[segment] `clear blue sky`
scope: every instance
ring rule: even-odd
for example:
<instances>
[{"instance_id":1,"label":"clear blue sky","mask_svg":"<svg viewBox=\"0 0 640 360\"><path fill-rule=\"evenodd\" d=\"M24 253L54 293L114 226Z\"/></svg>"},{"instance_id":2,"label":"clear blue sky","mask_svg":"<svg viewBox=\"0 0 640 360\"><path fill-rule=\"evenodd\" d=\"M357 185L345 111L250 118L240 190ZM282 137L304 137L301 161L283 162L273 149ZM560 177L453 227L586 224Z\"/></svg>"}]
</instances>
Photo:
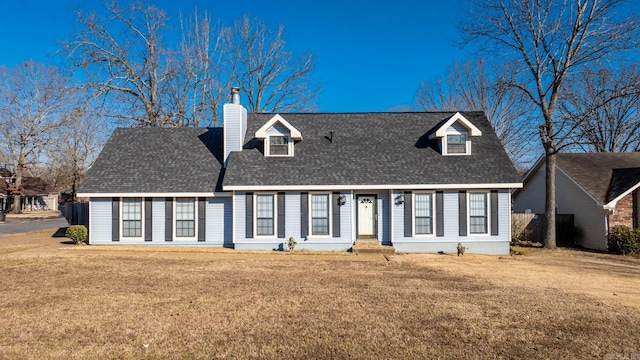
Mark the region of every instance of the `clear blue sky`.
<instances>
[{"instance_id":1,"label":"clear blue sky","mask_svg":"<svg viewBox=\"0 0 640 360\"><path fill-rule=\"evenodd\" d=\"M245 14L256 16L274 26L281 22L285 27L285 40L295 53L311 52L315 59L314 79L322 86L317 105L317 111L385 111L413 103L413 96L422 80L430 80L445 73L446 68L455 60L462 61L469 55L453 43L459 36L456 24L461 8L458 0L441 1L403 0L388 1L342 0L235 0L216 1L208 0L155 0L155 4L166 10L174 20L180 11L190 14L196 5L224 22L228 22ZM31 59L42 62L56 62L51 55L62 41L70 37L74 20L71 9L92 9L102 11L103 0L71 0L65 1L43 0L0 0L0 64L12 67L24 60Z\"/></svg>"}]
</instances>

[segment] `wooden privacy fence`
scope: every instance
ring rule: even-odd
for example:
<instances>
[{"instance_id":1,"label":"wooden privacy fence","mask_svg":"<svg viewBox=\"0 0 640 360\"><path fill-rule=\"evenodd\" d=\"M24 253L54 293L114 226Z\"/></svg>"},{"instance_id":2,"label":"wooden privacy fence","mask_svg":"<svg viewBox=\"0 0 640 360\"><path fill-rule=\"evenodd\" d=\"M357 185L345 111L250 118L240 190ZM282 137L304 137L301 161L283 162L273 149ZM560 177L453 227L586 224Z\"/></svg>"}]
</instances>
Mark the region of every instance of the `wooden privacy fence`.
<instances>
[{"instance_id":1,"label":"wooden privacy fence","mask_svg":"<svg viewBox=\"0 0 640 360\"><path fill-rule=\"evenodd\" d=\"M512 213L512 239L517 240L543 243L544 239L544 224L545 214L521 213ZM574 214L556 214L556 244L559 246L569 246L573 245L575 236Z\"/></svg>"},{"instance_id":2,"label":"wooden privacy fence","mask_svg":"<svg viewBox=\"0 0 640 360\"><path fill-rule=\"evenodd\" d=\"M63 216L66 218L70 225L83 225L89 227L89 202L68 202L60 205L59 209Z\"/></svg>"}]
</instances>

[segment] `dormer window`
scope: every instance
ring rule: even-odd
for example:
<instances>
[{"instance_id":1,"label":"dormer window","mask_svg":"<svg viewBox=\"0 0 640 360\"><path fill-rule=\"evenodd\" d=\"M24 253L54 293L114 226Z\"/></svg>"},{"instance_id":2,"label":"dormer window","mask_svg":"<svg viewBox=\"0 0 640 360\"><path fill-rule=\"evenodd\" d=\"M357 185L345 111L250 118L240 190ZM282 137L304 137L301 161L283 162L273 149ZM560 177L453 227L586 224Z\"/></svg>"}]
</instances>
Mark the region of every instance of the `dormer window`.
<instances>
[{"instance_id":1,"label":"dormer window","mask_svg":"<svg viewBox=\"0 0 640 360\"><path fill-rule=\"evenodd\" d=\"M453 135L447 135L447 154L466 154L467 151L466 140L467 137L466 134L457 134Z\"/></svg>"},{"instance_id":2,"label":"dormer window","mask_svg":"<svg viewBox=\"0 0 640 360\"><path fill-rule=\"evenodd\" d=\"M288 136L282 135L271 135L269 137L267 153L270 156L291 156L290 146L290 142Z\"/></svg>"},{"instance_id":3,"label":"dormer window","mask_svg":"<svg viewBox=\"0 0 640 360\"><path fill-rule=\"evenodd\" d=\"M429 139L433 139L437 140L441 150L442 155L471 155L471 137L477 137L482 136L482 132L460 113L456 113L439 124L429 136Z\"/></svg>"},{"instance_id":4,"label":"dormer window","mask_svg":"<svg viewBox=\"0 0 640 360\"><path fill-rule=\"evenodd\" d=\"M264 155L270 157L294 157L294 141L302 141L302 134L281 116L277 114L272 118L259 129L255 132L255 138L263 141L264 147Z\"/></svg>"}]
</instances>

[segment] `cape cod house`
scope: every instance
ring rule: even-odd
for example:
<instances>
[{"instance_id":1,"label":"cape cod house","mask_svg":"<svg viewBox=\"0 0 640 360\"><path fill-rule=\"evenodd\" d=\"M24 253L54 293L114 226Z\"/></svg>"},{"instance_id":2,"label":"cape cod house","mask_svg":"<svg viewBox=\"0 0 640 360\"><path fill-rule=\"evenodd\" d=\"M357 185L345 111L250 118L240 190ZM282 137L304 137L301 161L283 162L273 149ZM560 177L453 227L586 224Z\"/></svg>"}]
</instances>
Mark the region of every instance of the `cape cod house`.
<instances>
[{"instance_id":1,"label":"cape cod house","mask_svg":"<svg viewBox=\"0 0 640 360\"><path fill-rule=\"evenodd\" d=\"M238 91L234 89L232 103L224 105L224 126L219 128L138 128L116 129L87 175L78 196L90 198L89 244L152 244L225 246L237 249L282 249L287 239L292 236L298 241L297 250L349 250L356 241L375 241L401 252L454 252L459 241L466 245L470 253L509 254L511 189L521 187L521 180L483 112L325 113L248 114L239 101Z\"/></svg>"},{"instance_id":2,"label":"cape cod house","mask_svg":"<svg viewBox=\"0 0 640 360\"><path fill-rule=\"evenodd\" d=\"M640 152L627 152L625 153L559 153L556 158L556 208L558 213L574 214L574 222L576 229L576 244L590 249L607 250L607 235L611 227L623 225L635 228L640 227L640 205L638 201L638 189L640 185ZM524 177L524 188L514 191L514 212L544 213L545 203L545 160L543 156Z\"/></svg>"}]
</instances>

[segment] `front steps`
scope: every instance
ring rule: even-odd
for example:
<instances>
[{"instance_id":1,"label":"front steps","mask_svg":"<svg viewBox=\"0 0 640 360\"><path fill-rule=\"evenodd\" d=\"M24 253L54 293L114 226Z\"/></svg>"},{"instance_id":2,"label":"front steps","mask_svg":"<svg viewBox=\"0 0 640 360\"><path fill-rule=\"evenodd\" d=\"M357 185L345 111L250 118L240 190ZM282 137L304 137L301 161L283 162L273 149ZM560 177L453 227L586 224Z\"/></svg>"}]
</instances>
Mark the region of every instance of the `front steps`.
<instances>
[{"instance_id":1,"label":"front steps","mask_svg":"<svg viewBox=\"0 0 640 360\"><path fill-rule=\"evenodd\" d=\"M372 253L383 254L390 255L395 253L395 249L391 246L381 245L376 241L358 241L351 247L351 252L364 254L367 253L371 254Z\"/></svg>"}]
</instances>

